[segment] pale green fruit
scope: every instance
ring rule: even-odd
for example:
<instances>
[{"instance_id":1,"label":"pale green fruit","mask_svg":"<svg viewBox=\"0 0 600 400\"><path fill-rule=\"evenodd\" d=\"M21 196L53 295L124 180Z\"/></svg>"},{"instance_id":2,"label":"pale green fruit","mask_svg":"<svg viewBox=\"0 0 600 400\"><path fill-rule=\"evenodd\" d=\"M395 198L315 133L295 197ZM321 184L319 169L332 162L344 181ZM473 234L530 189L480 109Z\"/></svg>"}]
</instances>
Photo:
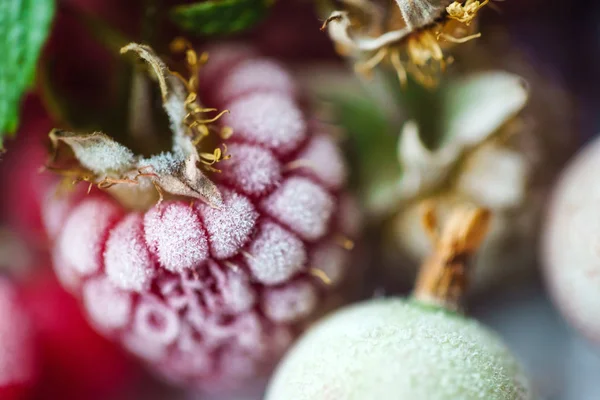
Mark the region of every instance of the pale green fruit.
<instances>
[{"instance_id":1,"label":"pale green fruit","mask_svg":"<svg viewBox=\"0 0 600 400\"><path fill-rule=\"evenodd\" d=\"M425 306L415 302L399 299L384 299L370 301L343 309L320 322L305 334L280 364L269 386L265 400L469 400L474 399L497 400L524 400L532 398L527 382L516 360L497 336L479 323L442 309Z\"/></svg>"}]
</instances>

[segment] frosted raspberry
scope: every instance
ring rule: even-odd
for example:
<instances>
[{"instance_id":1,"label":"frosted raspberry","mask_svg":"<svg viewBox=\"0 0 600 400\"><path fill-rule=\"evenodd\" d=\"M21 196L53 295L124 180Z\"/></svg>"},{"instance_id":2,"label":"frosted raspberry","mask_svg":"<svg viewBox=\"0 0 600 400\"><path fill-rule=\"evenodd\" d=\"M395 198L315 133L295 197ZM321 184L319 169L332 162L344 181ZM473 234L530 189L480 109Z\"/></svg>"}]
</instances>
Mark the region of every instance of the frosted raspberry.
<instances>
[{"instance_id":1,"label":"frosted raspberry","mask_svg":"<svg viewBox=\"0 0 600 400\"><path fill-rule=\"evenodd\" d=\"M298 177L292 177L287 180L270 196L263 203L263 207L267 213L276 218L283 223L290 227L307 240L312 240L321 238L326 231L329 222L334 209L334 202L332 198L325 189L307 179Z\"/></svg>"},{"instance_id":2,"label":"frosted raspberry","mask_svg":"<svg viewBox=\"0 0 600 400\"><path fill-rule=\"evenodd\" d=\"M235 131L227 143L231 159L220 161L216 166L221 172L210 176L220 194L219 206L196 199L168 199L140 211L129 211L105 194L94 189L89 196L50 197L45 208L46 214L59 213L63 224L53 215L46 215L47 229L53 239L55 269L64 285L81 297L88 316L95 327L150 364L157 373L175 384L216 391L238 387L268 372L306 323L315 314L327 292L343 279L349 259L338 238L358 233L357 211L342 192L346 171L339 149L321 126L307 119L297 100L297 90L291 77L279 64L259 58L246 48L211 50L211 59L200 75L207 106L224 105L231 113L219 121ZM332 285L324 284L314 269L321 270Z\"/></svg>"},{"instance_id":3,"label":"frosted raspberry","mask_svg":"<svg viewBox=\"0 0 600 400\"><path fill-rule=\"evenodd\" d=\"M230 70L240 63L249 59L257 57L254 51L251 47L240 44L230 44L226 46L213 46L206 49L206 51L209 55L211 61L205 65L200 72L200 79L202 82L202 89L207 92L207 97L214 94L210 92L218 92L213 95L218 95L219 90L211 84L219 84L230 75L224 70Z\"/></svg>"},{"instance_id":4,"label":"frosted raspberry","mask_svg":"<svg viewBox=\"0 0 600 400\"><path fill-rule=\"evenodd\" d=\"M235 140L242 140L261 145L281 155L286 155L295 149L306 136L306 122L299 107L289 95L278 93L260 92L247 95L227 105L230 112L223 120L225 124L233 128L235 135Z\"/></svg>"},{"instance_id":5,"label":"frosted raspberry","mask_svg":"<svg viewBox=\"0 0 600 400\"><path fill-rule=\"evenodd\" d=\"M345 183L346 175L346 169L342 155L340 150L330 135L324 134L314 137L299 156L301 171L315 178L328 187L334 189L338 189Z\"/></svg>"},{"instance_id":6,"label":"frosted raspberry","mask_svg":"<svg viewBox=\"0 0 600 400\"><path fill-rule=\"evenodd\" d=\"M289 279L304 267L307 259L305 247L302 241L276 223L266 222L261 227L260 232L250 247L247 262L253 277L258 281L267 285L280 283Z\"/></svg>"},{"instance_id":7,"label":"frosted raspberry","mask_svg":"<svg viewBox=\"0 0 600 400\"><path fill-rule=\"evenodd\" d=\"M122 211L117 205L104 198L96 198L83 202L75 207L67 219L64 226L57 245L65 263L82 276L91 275L99 271L102 264L102 252L108 230L120 216Z\"/></svg>"},{"instance_id":8,"label":"frosted raspberry","mask_svg":"<svg viewBox=\"0 0 600 400\"><path fill-rule=\"evenodd\" d=\"M226 167L222 172L221 179L225 182L235 187L246 195L257 197L262 195L269 191L281 181L281 166L278 160L270 151L259 146L235 143L230 146L230 153L237 155L228 161Z\"/></svg>"},{"instance_id":9,"label":"frosted raspberry","mask_svg":"<svg viewBox=\"0 0 600 400\"><path fill-rule=\"evenodd\" d=\"M211 252L214 257L218 259L224 259L235 255L238 251L249 239L255 225L258 215L249 199L237 193L225 189L221 191L223 196L224 204L219 210L203 203L198 205L198 210L203 219L208 235L211 247Z\"/></svg>"},{"instance_id":10,"label":"frosted raspberry","mask_svg":"<svg viewBox=\"0 0 600 400\"><path fill-rule=\"evenodd\" d=\"M82 294L85 307L92 321L100 330L107 331L111 331L125 327L129 320L132 307L132 298L128 293L120 290L106 277L99 277L88 281L85 286Z\"/></svg>"},{"instance_id":11,"label":"frosted raspberry","mask_svg":"<svg viewBox=\"0 0 600 400\"><path fill-rule=\"evenodd\" d=\"M128 289L138 291L146 289L150 283L155 271L154 268L154 263L144 240L143 225L143 218L140 214L132 213L119 222L110 233L106 243L105 256L105 263L106 273L114 283L123 289Z\"/></svg>"},{"instance_id":12,"label":"frosted raspberry","mask_svg":"<svg viewBox=\"0 0 600 400\"><path fill-rule=\"evenodd\" d=\"M224 103L232 100L244 94L263 91L274 92L280 92L284 94L293 94L295 91L294 83L287 71L278 64L269 60L257 59L259 60L249 60L241 63L233 68L227 78L223 80L219 95L215 100L220 103Z\"/></svg>"},{"instance_id":13,"label":"frosted raspberry","mask_svg":"<svg viewBox=\"0 0 600 400\"><path fill-rule=\"evenodd\" d=\"M208 242L198 214L192 207L184 203L169 203L161 206L152 208L145 216L144 221L146 240L152 252L157 255L159 262L167 269L175 272L180 271L198 266L208 258Z\"/></svg>"},{"instance_id":14,"label":"frosted raspberry","mask_svg":"<svg viewBox=\"0 0 600 400\"><path fill-rule=\"evenodd\" d=\"M263 311L273 320L279 322L292 322L303 319L311 313L316 306L318 298L316 288L310 282L302 281L289 283L283 287L267 289L263 299Z\"/></svg>"},{"instance_id":15,"label":"frosted raspberry","mask_svg":"<svg viewBox=\"0 0 600 400\"><path fill-rule=\"evenodd\" d=\"M10 282L4 278L0 277L0 324L0 398L10 400L23 398L24 393L30 390L35 381L36 364L34 346L33 330L25 310L18 297L16 290Z\"/></svg>"}]
</instances>

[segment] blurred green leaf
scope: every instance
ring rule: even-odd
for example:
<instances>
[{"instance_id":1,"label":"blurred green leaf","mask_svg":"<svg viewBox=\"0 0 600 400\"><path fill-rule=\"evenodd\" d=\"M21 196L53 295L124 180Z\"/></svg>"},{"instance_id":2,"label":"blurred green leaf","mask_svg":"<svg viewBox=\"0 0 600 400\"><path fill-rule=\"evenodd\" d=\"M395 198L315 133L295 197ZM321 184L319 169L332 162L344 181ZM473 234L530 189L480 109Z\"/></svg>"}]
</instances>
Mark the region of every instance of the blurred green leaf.
<instances>
[{"instance_id":1,"label":"blurred green leaf","mask_svg":"<svg viewBox=\"0 0 600 400\"><path fill-rule=\"evenodd\" d=\"M359 181L354 183L360 188L360 195L367 204L380 203L390 197L386 192L395 190L402 179L402 171L397 155L399 132L395 131L386 114L377 103L367 96L346 96L337 96L331 99L338 111L338 121L350 138L352 145L350 151L350 162L353 169L353 174Z\"/></svg>"},{"instance_id":2,"label":"blurred green leaf","mask_svg":"<svg viewBox=\"0 0 600 400\"><path fill-rule=\"evenodd\" d=\"M187 31L200 36L223 35L238 33L247 30L266 17L270 8L273 4L275 0L209 0L189 5L182 5L174 7L171 11L171 17L178 26Z\"/></svg>"},{"instance_id":3,"label":"blurred green leaf","mask_svg":"<svg viewBox=\"0 0 600 400\"><path fill-rule=\"evenodd\" d=\"M439 96L441 107L439 111L440 129L443 134L442 146L454 140L470 144L477 144L493 134L522 110L528 101L529 94L526 83L523 78L517 75L498 70L474 74L459 79L455 79L440 88Z\"/></svg>"},{"instance_id":4,"label":"blurred green leaf","mask_svg":"<svg viewBox=\"0 0 600 400\"><path fill-rule=\"evenodd\" d=\"M2 145L2 139L5 134L13 134L18 127L19 111L19 106L22 95L33 81L40 50L48 35L55 9L55 0L0 0L0 63L0 149Z\"/></svg>"}]
</instances>

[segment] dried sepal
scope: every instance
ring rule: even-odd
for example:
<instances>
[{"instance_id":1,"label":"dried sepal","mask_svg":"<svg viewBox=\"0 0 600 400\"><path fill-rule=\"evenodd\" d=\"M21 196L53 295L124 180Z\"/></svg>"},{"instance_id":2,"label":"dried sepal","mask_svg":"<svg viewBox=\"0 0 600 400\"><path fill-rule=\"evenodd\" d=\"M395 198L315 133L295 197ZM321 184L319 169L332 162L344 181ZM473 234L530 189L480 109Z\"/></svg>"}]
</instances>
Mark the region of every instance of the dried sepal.
<instances>
[{"instance_id":1,"label":"dried sepal","mask_svg":"<svg viewBox=\"0 0 600 400\"><path fill-rule=\"evenodd\" d=\"M210 205L214 207L220 207L222 204L222 197L220 192L216 186L200 169L198 164L199 162L197 155L191 155L181 163L178 163L177 168L169 174L161 174L157 176L156 181L158 187L167 192L175 195L202 199Z\"/></svg>"},{"instance_id":2,"label":"dried sepal","mask_svg":"<svg viewBox=\"0 0 600 400\"><path fill-rule=\"evenodd\" d=\"M488 4L489 0L477 1L469 0L464 5L457 1L455 1L446 8L447 13L449 18L456 20L462 23L469 24L475 19L478 12L481 8Z\"/></svg>"},{"instance_id":3,"label":"dried sepal","mask_svg":"<svg viewBox=\"0 0 600 400\"><path fill-rule=\"evenodd\" d=\"M69 132L55 129L50 132L49 136L52 145L55 150L54 156L52 162L55 165L59 163L59 150L62 144L68 146L81 166L94 173L107 175L113 173L117 173L132 168L135 164L135 157L132 151L126 147L118 143L108 136L100 132L96 132L89 134L82 134Z\"/></svg>"},{"instance_id":4,"label":"dried sepal","mask_svg":"<svg viewBox=\"0 0 600 400\"><path fill-rule=\"evenodd\" d=\"M149 65L160 87L164 108L170 120L173 133L173 142L171 151L146 158L135 154L103 133L81 134L55 130L49 134L54 148L54 153L48 165L48 169L54 170L76 181L87 181L103 189L108 190L130 207L148 207L158 196L159 202L165 194L202 199L212 206L217 207L222 206L222 197L217 187L201 170L218 171L213 165L229 157L226 153L226 149L217 148L210 152L199 152L198 146L202 138L215 130L210 124L218 119L223 113L219 113L216 117L204 118L200 115L214 109L204 109L199 105L197 97L196 69L201 62L192 50L188 50L187 60L195 74L188 82L178 74L171 72L149 46L132 43L121 49L121 53L134 52ZM61 149L64 145L71 150L66 155ZM230 136L231 132L225 128L223 136Z\"/></svg>"},{"instance_id":5,"label":"dried sepal","mask_svg":"<svg viewBox=\"0 0 600 400\"><path fill-rule=\"evenodd\" d=\"M451 172L452 166L456 161L460 155L463 149L458 143L454 142L435 150L431 150L423 143L418 126L415 121L409 121L404 125L398 145L398 158L403 172L402 181L402 189L400 194L403 199L408 199L418 194L428 192L434 189L440 182L444 181Z\"/></svg>"},{"instance_id":6,"label":"dried sepal","mask_svg":"<svg viewBox=\"0 0 600 400\"><path fill-rule=\"evenodd\" d=\"M455 81L439 89L439 145L434 149L428 148L423 142L417 123L411 120L404 125L398 142L397 155L401 173L396 182L391 182L368 191L367 203L370 210L378 214L384 214L394 210L401 204L425 197L437 191L451 179L454 185L453 190L468 193L483 204L497 208L506 208L522 201L525 195L525 182L529 167L521 154L505 149L502 143L497 143L499 136L511 131L511 123L526 105L529 95L526 85L521 77L501 71L489 71ZM498 177L496 165L503 165L503 178ZM494 158L494 163L485 161L481 154L486 154Z\"/></svg>"},{"instance_id":7,"label":"dried sepal","mask_svg":"<svg viewBox=\"0 0 600 400\"><path fill-rule=\"evenodd\" d=\"M396 0L395 5L388 6L387 12L388 18L381 18L381 12L377 12L373 3L367 0L345 0L346 10L334 11L325 22L322 28L327 30L339 53L345 55L352 55L358 59L356 70L369 78L372 69L383 62L388 62L394 68L401 83L405 84L408 73L425 86L432 87L437 85L438 75L447 67L443 51L444 46L465 42L481 36L473 33L471 25L479 11L489 1L467 0L463 2L444 0Z\"/></svg>"}]
</instances>

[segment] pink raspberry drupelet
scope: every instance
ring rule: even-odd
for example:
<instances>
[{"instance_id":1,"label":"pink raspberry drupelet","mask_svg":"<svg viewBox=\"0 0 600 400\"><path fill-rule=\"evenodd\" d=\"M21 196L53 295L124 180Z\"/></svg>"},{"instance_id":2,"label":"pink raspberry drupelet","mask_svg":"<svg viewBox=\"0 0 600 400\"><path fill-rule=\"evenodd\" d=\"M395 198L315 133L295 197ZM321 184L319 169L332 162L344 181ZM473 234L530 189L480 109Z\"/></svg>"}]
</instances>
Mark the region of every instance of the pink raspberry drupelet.
<instances>
[{"instance_id":1,"label":"pink raspberry drupelet","mask_svg":"<svg viewBox=\"0 0 600 400\"><path fill-rule=\"evenodd\" d=\"M37 355L34 349L34 333L27 312L23 306L16 289L10 281L0 276L0 333L0 399L7 400L14 400L23 399L36 383Z\"/></svg>"},{"instance_id":2,"label":"pink raspberry drupelet","mask_svg":"<svg viewBox=\"0 0 600 400\"><path fill-rule=\"evenodd\" d=\"M213 391L228 390L245 384L269 371L317 310L321 302L343 278L350 261L350 252L342 247L344 239L356 236L358 213L351 199L342 192L347 172L340 150L324 125L308 117L290 74L277 63L259 57L247 48L225 47L210 52L210 59L200 76L203 104L231 111L220 122L234 129L234 135L226 142L232 158L217 164L222 172L210 175L222 194L223 206L215 208L199 200L166 200L144 211L129 211L107 194L94 189L88 196L77 191L67 196L51 196L45 207L48 233L53 237L55 269L64 286L81 297L90 320L98 330L122 343L125 347L146 361L165 378L177 384Z\"/></svg>"}]
</instances>

